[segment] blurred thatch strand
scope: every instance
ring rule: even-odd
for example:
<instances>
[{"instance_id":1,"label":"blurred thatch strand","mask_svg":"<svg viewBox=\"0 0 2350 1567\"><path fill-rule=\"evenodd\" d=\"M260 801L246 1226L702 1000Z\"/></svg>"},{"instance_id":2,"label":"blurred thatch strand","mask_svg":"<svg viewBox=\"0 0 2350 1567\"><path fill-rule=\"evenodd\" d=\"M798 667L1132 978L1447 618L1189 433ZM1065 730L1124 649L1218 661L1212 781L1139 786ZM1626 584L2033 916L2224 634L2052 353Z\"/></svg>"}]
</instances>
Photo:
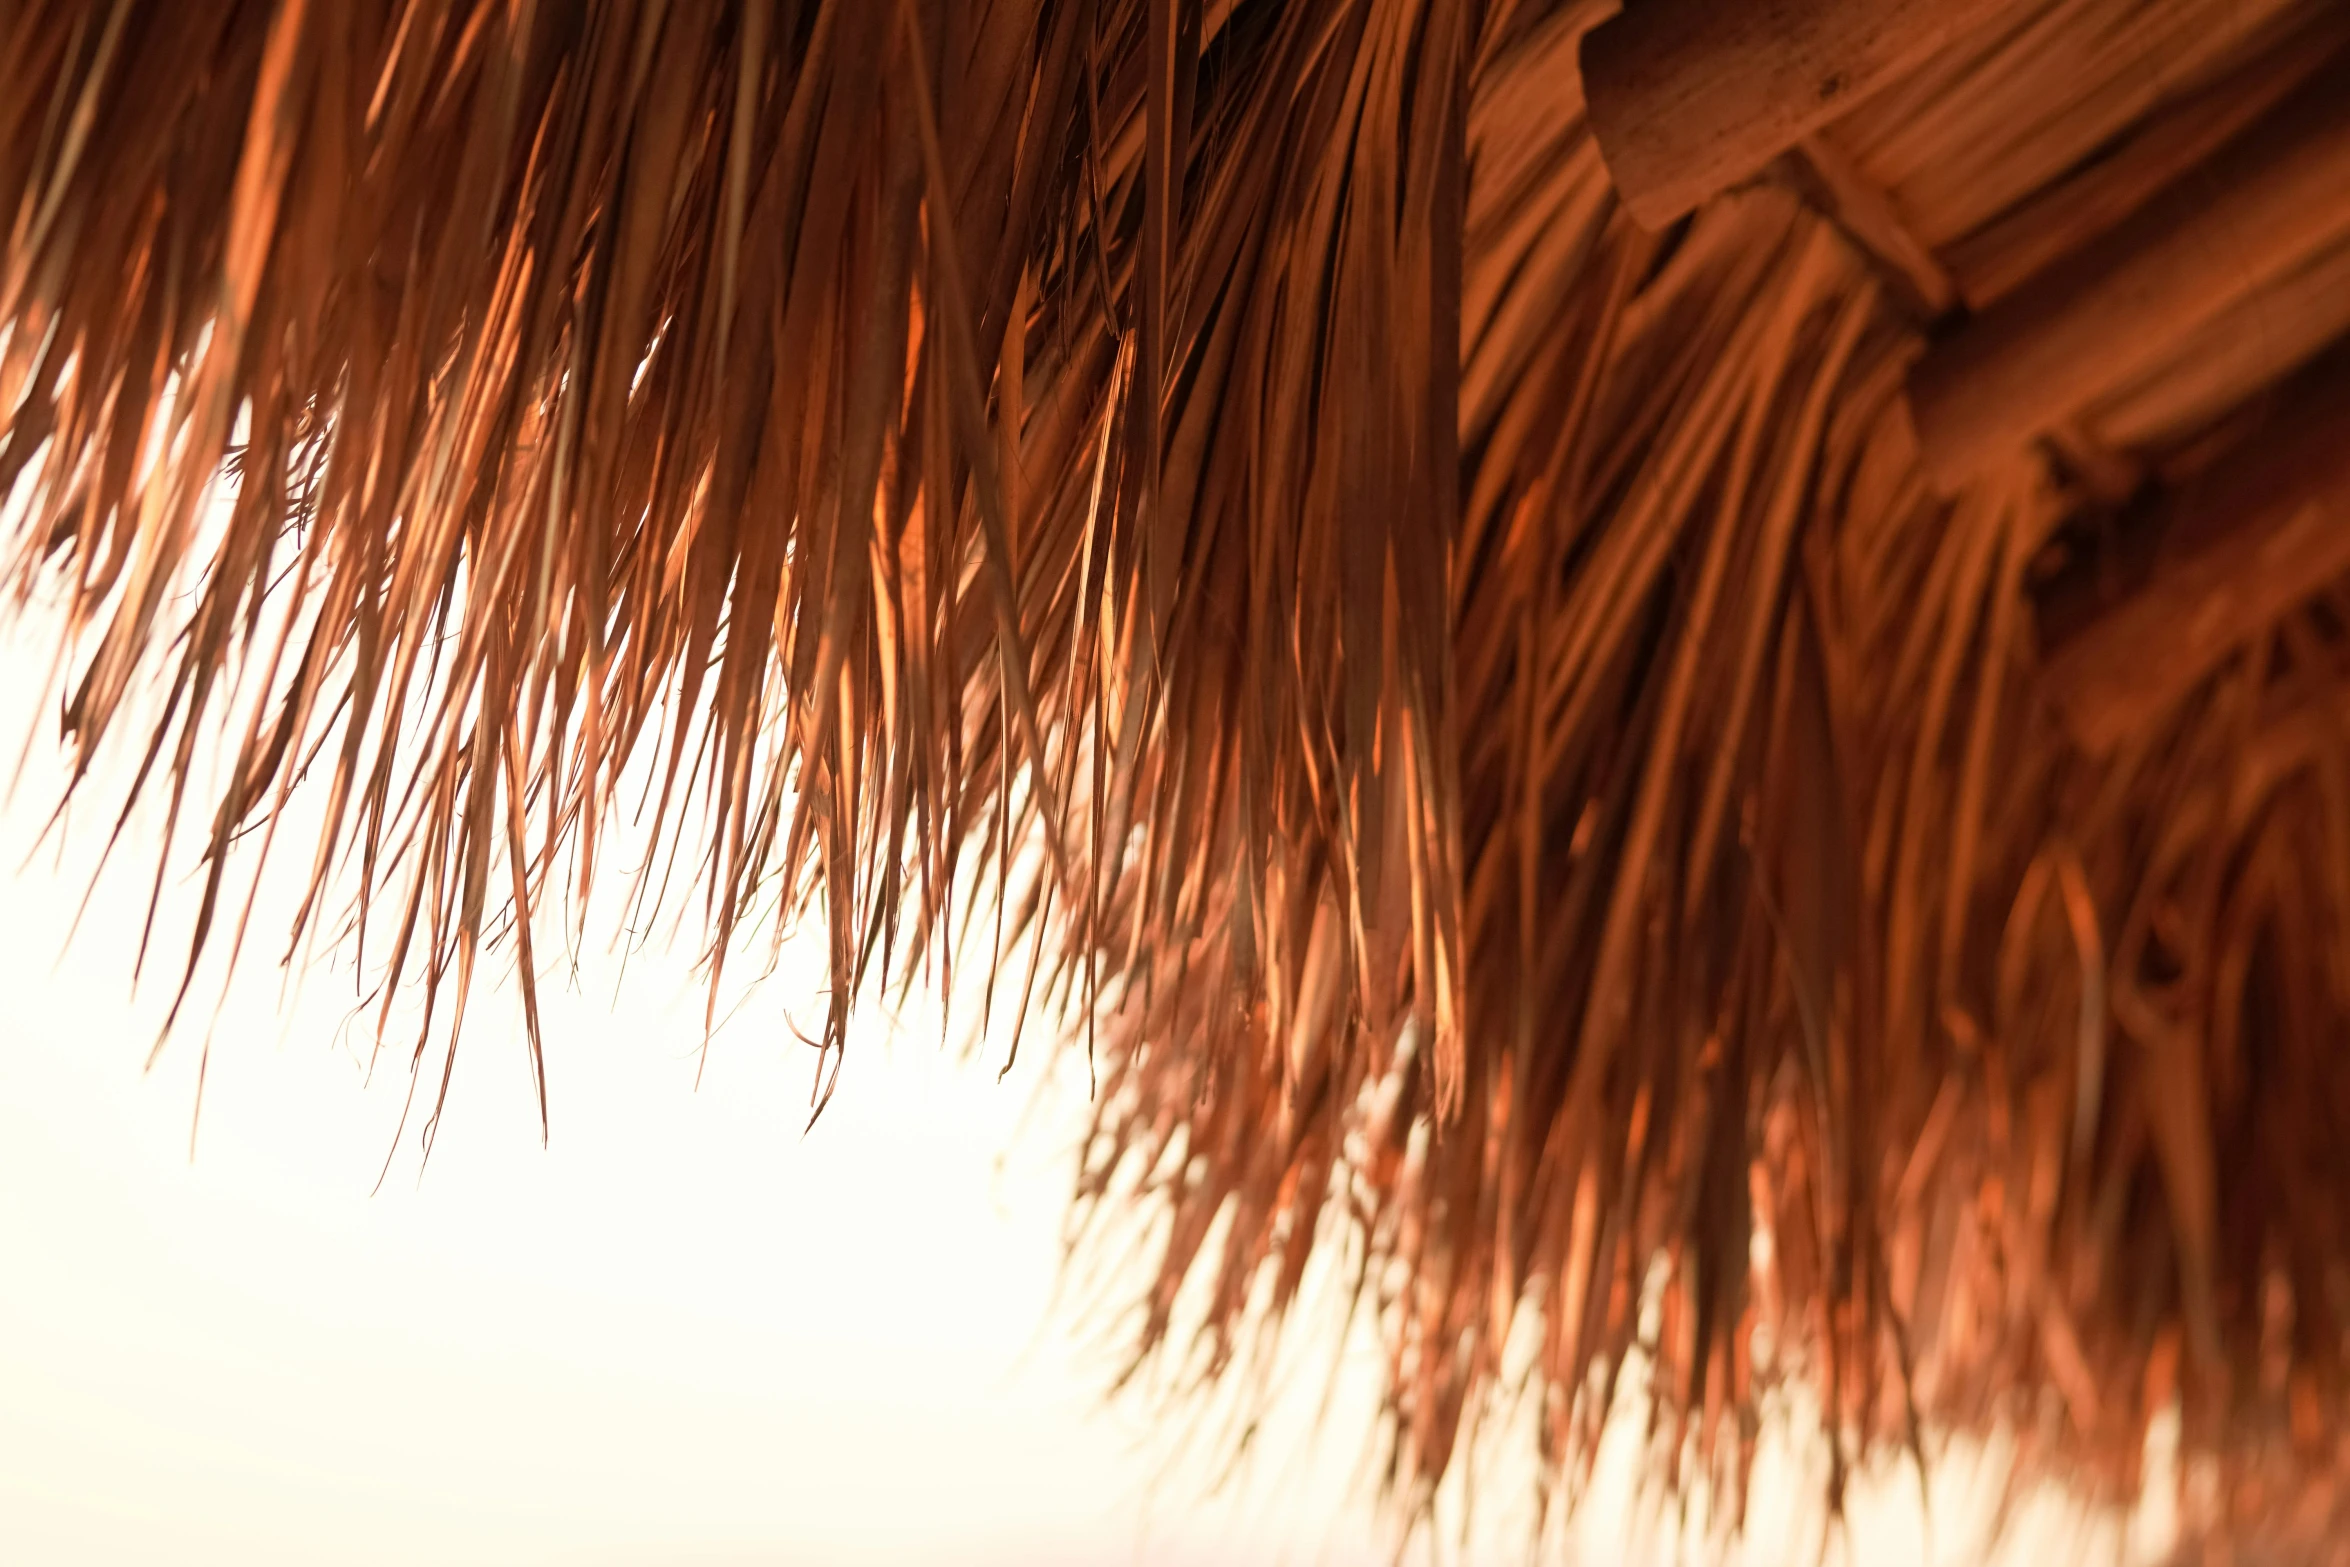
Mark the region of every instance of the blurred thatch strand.
<instances>
[{"instance_id":1,"label":"blurred thatch strand","mask_svg":"<svg viewBox=\"0 0 2350 1567\"><path fill-rule=\"evenodd\" d=\"M2297 1499L2301 1542L2326 1535L2344 1425L2350 1086L2331 1046L2350 1017L2350 803L2340 590L2320 595L2107 755L2080 752L2035 693L2035 586L2144 475L2192 474L2259 424L2238 405L2343 323L2129 388L1946 500L1923 475L1903 393L1933 310L1996 301L2225 141L2159 115L2201 104L2233 133L2325 66L2343 31L2321 0L2039 0L1939 54L1753 184L1656 236L1622 210L1578 99L1577 43L1606 7L1517 0L0 0L0 483L14 596L66 605L61 719L85 762L147 692L164 696L138 777L207 866L195 954L249 939L230 868L306 855L304 925L348 933L385 1009L405 981L431 997L412 1061L437 1096L487 937L512 932L537 1062L534 937L590 898L702 899L714 969L769 899L826 919L834 969L827 1060L867 984L1037 943L1041 1009L1099 1054L1102 1088L1084 1196L1170 1219L1142 1347L1161 1342L1186 1279L1208 1281L1207 1371L1289 1310L1313 1249L1343 1233L1388 1346L1395 1484L1432 1485L1488 1405L1520 1314L1539 1337L1546 1472L1573 1485L1632 1348L1654 1355L1661 1455L1738 1480L1772 1378L1814 1377L1839 1451L2005 1420L2036 1434L2035 1463L2110 1492L2133 1484L2145 1423L2177 1393L2190 1450ZM694 858L613 868L597 848L627 762L651 754L653 838ZM297 784L324 797L320 841L278 845L277 811ZM208 737L231 758L216 798L191 769Z\"/></svg>"}]
</instances>

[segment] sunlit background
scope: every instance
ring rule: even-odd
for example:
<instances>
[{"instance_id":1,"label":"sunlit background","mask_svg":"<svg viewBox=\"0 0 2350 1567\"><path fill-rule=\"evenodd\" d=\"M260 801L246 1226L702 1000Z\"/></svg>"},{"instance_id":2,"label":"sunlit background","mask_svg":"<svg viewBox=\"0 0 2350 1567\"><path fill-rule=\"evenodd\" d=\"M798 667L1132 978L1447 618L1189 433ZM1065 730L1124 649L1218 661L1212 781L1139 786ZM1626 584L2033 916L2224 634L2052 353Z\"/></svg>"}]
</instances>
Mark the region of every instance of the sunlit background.
<instances>
[{"instance_id":1,"label":"sunlit background","mask_svg":"<svg viewBox=\"0 0 2350 1567\"><path fill-rule=\"evenodd\" d=\"M997 1081L1005 1034L963 1051L977 1001L962 995L951 1031L930 997L862 1012L835 1098L807 1131L813 1056L790 1026L820 1009L821 945L793 946L707 1042L689 942L622 953L610 910L545 980L550 1139L543 1149L516 997L506 975L474 1008L428 1159L419 1152L440 1063L432 1056L414 1109L403 1039L376 1056L347 960L277 966L288 907L267 885L235 984L204 987L148 1067L184 951L195 887L168 880L143 981L131 984L161 827L152 810L135 816L84 910L125 774L116 765L56 831L44 830L66 777L54 727L35 712L52 656L36 619L0 643L0 762L34 737L0 825L0 1563L946 1563L1357 1564L1391 1559L1366 1476L1377 1349L1334 1343L1335 1316L1306 1314L1247 1462L1230 1467L1228 1410L1180 1419L1160 1388L1108 1398L1126 1323L1071 1303L1140 1298L1140 1273L1063 1282L1063 1230L1086 1106L1084 1060L1030 1030L1018 1067ZM1931 1521L1906 1470L1866 1487L1827 1558L1888 1564L1981 1560L1984 1512L1974 1468L1956 1457L1937 1467ZM1531 1480L1503 1431L1476 1491L1449 1489L1412 1559L1526 1560ZM1628 1507L1629 1435L1616 1434L1587 1512L1548 1558L1671 1561L1671 1530ZM1820 1561L1815 1479L1774 1448L1759 1469L1747 1563ZM2165 1529L2159 1506L2125 1525L2043 1517L2016 1538L2012 1559L2151 1560Z\"/></svg>"}]
</instances>

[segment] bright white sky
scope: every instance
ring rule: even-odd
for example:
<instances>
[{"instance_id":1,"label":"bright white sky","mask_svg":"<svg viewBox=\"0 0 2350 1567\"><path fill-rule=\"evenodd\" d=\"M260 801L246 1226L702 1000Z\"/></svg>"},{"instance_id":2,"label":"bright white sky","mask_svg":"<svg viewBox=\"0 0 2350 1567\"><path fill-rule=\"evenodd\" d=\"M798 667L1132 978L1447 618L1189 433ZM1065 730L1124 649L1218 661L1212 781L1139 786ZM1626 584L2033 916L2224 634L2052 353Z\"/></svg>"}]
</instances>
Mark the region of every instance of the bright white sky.
<instances>
[{"instance_id":1,"label":"bright white sky","mask_svg":"<svg viewBox=\"0 0 2350 1567\"><path fill-rule=\"evenodd\" d=\"M189 1124L205 1009L141 1072L173 975L170 944L135 997L128 980L155 839L134 834L69 948L63 939L99 842L94 809L19 874L63 774L45 734L0 825L0 1562L36 1567L107 1563L651 1563L1354 1564L1386 1561L1380 1535L1350 1483L1367 1425L1371 1359L1358 1353L1313 1461L1295 1458L1329 1358L1308 1356L1263 1460L1213 1497L1209 1465L1173 1453L1147 1402L1102 1403L1114 1355L1069 1310L1050 1311L1084 1084L1081 1060L1049 1077L1035 1031L1011 1080L942 1054L935 1011L866 1020L826 1118L804 1137L809 1058L782 1023L815 983L793 960L717 1038L697 1091L701 992L676 958L584 956L579 987L547 994L552 1145L541 1150L514 998L504 988L476 1007L433 1158L420 1170L411 1133L374 1195L408 1082L391 1054L367 1083L365 1037L342 1033L350 973L322 968L282 1008L268 940L219 1015L193 1161ZM1926 1562L1910 1488L1860 1508L1857 1561ZM21 632L0 647L0 763L12 762L47 657ZM1816 1550L1765 1469L1749 1561L1812 1561ZM1618 1509L1600 1507L1583 1538L1590 1560L1623 1557ZM1482 1506L1501 1540L1523 1547L1498 1483ZM1935 1561L1973 1561L1964 1540L1946 1538ZM191 887L166 927L183 931Z\"/></svg>"},{"instance_id":2,"label":"bright white sky","mask_svg":"<svg viewBox=\"0 0 2350 1567\"><path fill-rule=\"evenodd\" d=\"M1009 1083L941 1052L936 1011L867 1021L827 1116L805 1137L810 1056L782 1024L817 983L792 961L717 1038L697 1092L702 994L681 959L638 953L620 987L618 958L589 953L578 988L547 996L552 1144L543 1151L511 989L478 1005L431 1161L419 1169L415 1121L377 1194L408 1079L393 1053L366 1082L364 1036L342 1033L350 972L322 967L281 1012L271 931L216 1027L194 1160L188 1142L204 1010L141 1072L175 972L161 962L134 998L128 982L155 838L131 843L67 948L63 940L100 836L88 809L64 844L0 887L0 1562L957 1562L1248 1561L1233 1545L1279 1535L1296 1561L1366 1559L1368 1527L1322 1539L1342 1514L1343 1462L1312 1491L1199 1510L1198 1485L1163 1484L1147 1407L1101 1408L1109 1356L1050 1305L1085 1082L1048 1080L1041 1036ZM6 870L22 864L62 777L54 750L42 748L0 825ZM0 730L12 758L41 666L19 645L0 661Z\"/></svg>"}]
</instances>

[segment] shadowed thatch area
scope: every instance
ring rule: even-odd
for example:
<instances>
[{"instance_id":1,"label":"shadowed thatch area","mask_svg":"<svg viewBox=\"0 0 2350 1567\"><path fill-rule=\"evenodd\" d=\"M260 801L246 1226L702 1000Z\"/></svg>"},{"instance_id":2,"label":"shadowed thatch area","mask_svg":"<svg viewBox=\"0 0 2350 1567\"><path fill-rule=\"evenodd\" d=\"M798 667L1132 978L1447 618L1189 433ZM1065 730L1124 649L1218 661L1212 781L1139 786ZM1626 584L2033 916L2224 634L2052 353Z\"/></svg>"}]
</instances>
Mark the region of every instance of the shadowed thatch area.
<instances>
[{"instance_id":1,"label":"shadowed thatch area","mask_svg":"<svg viewBox=\"0 0 2350 1567\"><path fill-rule=\"evenodd\" d=\"M831 931L833 1065L858 991L1032 945L1043 985L997 996L1095 1055L1102 1085L1085 1201L1169 1219L1144 1340L1166 1334L1180 1283L1206 1288L1209 1371L1284 1312L1316 1246L1345 1249L1387 1340L1395 1484L1432 1484L1494 1398L1512 1330L1535 1335L1545 1472L1572 1487L1630 1348L1654 1351L1662 1470L1740 1475L1764 1388L1796 1376L1818 1389L1843 1453L2010 1422L2033 1466L2107 1493L2133 1486L2146 1422L2177 1398L2186 1446L2227 1478L2189 1523L2220 1548L2342 1559L2350 1181L2350 703L2350 348L2350 104L2350 16L2327 0L1635 0L985 0L0 0L0 540L19 603L63 604L62 725L80 755L113 738L207 864L198 949L283 950L241 920L243 875L271 855L312 867L303 925L350 939L369 985L427 987L440 1020L410 1040L424 1104L443 1091L478 957L510 944L540 1060L533 973L598 908L701 907L715 966L745 930L811 908ZM674 857L612 865L598 834L639 810ZM297 786L325 802L320 841L280 842L276 811Z\"/></svg>"}]
</instances>

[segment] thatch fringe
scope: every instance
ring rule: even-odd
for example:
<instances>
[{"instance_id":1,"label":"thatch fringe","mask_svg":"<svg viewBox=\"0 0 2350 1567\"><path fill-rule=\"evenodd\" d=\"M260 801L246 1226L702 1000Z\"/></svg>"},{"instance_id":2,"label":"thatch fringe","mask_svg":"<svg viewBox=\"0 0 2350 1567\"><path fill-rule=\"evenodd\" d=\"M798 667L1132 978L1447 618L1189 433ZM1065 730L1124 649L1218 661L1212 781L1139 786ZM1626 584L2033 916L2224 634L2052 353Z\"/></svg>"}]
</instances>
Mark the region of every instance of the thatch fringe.
<instances>
[{"instance_id":1,"label":"thatch fringe","mask_svg":"<svg viewBox=\"0 0 2350 1567\"><path fill-rule=\"evenodd\" d=\"M2328 597L2107 758L2081 757L2036 697L2030 587L2078 499L2023 453L1947 501L1925 482L1905 411L1917 292L1785 190L1745 189L1652 236L1621 209L1575 96L1577 42L1602 8L1518 0L778 0L13 0L0 4L0 490L26 485L7 546L13 592L66 604L64 731L85 760L147 690L165 693L139 775L207 864L195 953L249 939L227 873L266 858L293 788L324 796L302 924L348 929L383 996L422 981L421 1077L504 909L585 909L629 759L655 755L654 837L695 851L714 970L768 897L827 919L835 971L826 1052L869 982L953 962L959 887L1007 901L989 940L1039 942L1042 1005L1099 1049L1104 1082L1086 1192L1172 1215L1144 1340L1158 1342L1185 1279L1210 1278L1209 1364L1288 1309L1328 1213L1352 1230L1388 1344L1397 1483L1432 1484L1488 1402L1515 1319L1537 1312L1550 1472L1586 1461L1652 1280L1665 1444L1736 1478L1773 1376L1816 1377L1839 1447L2020 1420L2044 1463L2106 1489L2131 1485L2145 1423L2177 1390L2191 1450L2294 1488L2324 1531L2342 1421L2350 1085L2330 1048L2350 1013L2350 768L2332 685L2344 605ZM1966 297L2058 222L1978 239L2146 107L2117 29L2207 77L2270 44L2295 7L2063 0L1945 56L1854 114L1875 180L1950 218L1908 249L1947 252ZM232 758L218 799L189 775L208 736ZM532 919L512 920L535 1060ZM626 896L681 895L653 863Z\"/></svg>"}]
</instances>

